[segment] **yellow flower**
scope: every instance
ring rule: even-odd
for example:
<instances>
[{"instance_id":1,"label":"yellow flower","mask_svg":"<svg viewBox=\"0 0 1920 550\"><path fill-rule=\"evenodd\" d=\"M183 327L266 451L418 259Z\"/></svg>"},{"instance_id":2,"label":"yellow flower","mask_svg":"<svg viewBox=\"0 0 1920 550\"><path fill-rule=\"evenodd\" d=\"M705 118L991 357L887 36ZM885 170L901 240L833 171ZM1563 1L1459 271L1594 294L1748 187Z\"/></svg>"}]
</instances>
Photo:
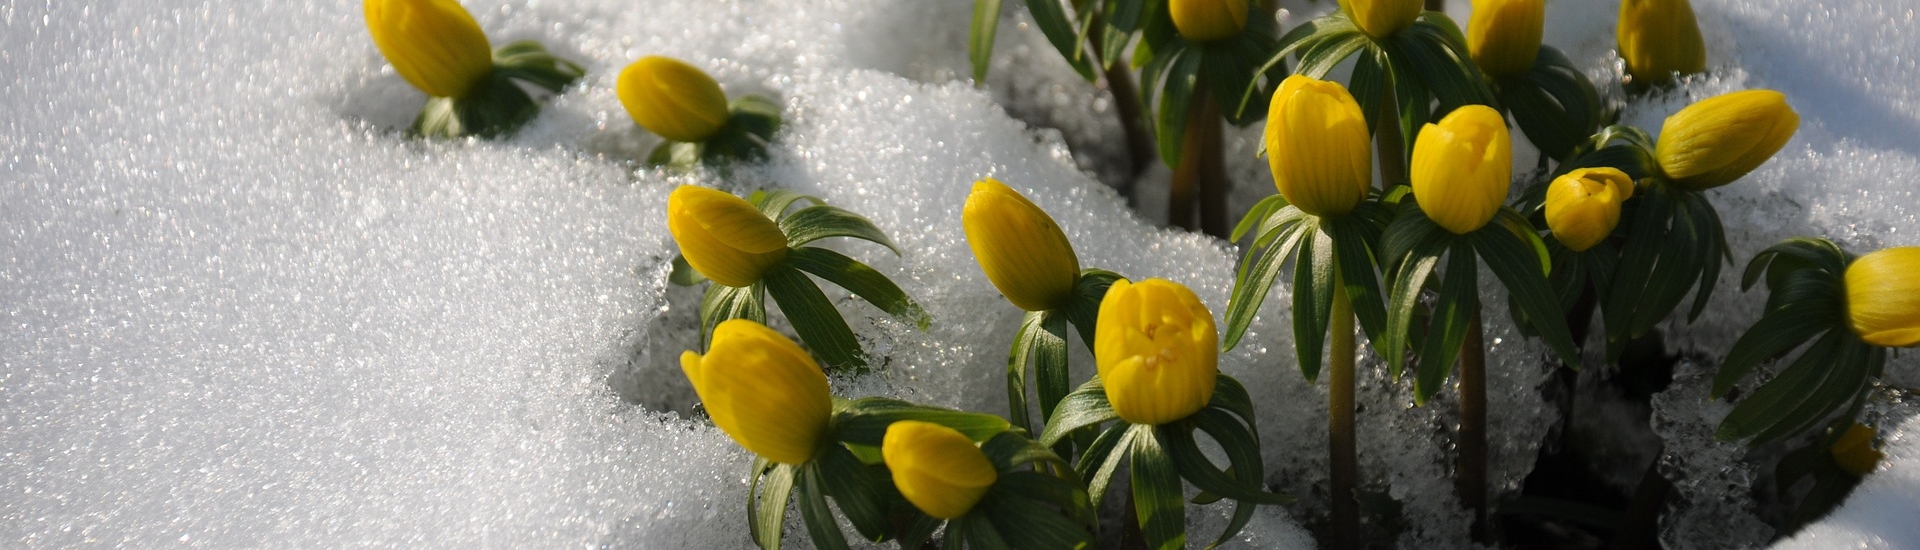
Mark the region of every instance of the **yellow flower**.
<instances>
[{"instance_id":1,"label":"yellow flower","mask_svg":"<svg viewBox=\"0 0 1920 550\"><path fill-rule=\"evenodd\" d=\"M434 97L462 97L493 70L492 51L485 35L471 15L454 0L364 0L363 8L369 31L377 47L400 75L415 87Z\"/></svg>"},{"instance_id":2,"label":"yellow flower","mask_svg":"<svg viewBox=\"0 0 1920 550\"><path fill-rule=\"evenodd\" d=\"M1512 144L1503 117L1496 111L1484 105L1468 105L1453 111L1436 124L1427 123L1416 137L1410 172L1412 190L1421 208L1435 223L1456 234L1465 234L1479 229L1491 220L1503 203L1510 187Z\"/></svg>"},{"instance_id":3,"label":"yellow flower","mask_svg":"<svg viewBox=\"0 0 1920 550\"><path fill-rule=\"evenodd\" d=\"M832 410L827 380L818 364L793 341L755 322L744 319L730 319L717 325L709 352L704 356L690 350L681 355L681 366L716 426L746 449L771 461L800 465L811 459L825 434Z\"/></svg>"},{"instance_id":4,"label":"yellow flower","mask_svg":"<svg viewBox=\"0 0 1920 550\"><path fill-rule=\"evenodd\" d=\"M1168 5L1171 17L1179 34L1192 42L1204 42L1230 38L1239 34L1247 22L1248 0L1170 0Z\"/></svg>"},{"instance_id":5,"label":"yellow flower","mask_svg":"<svg viewBox=\"0 0 1920 550\"><path fill-rule=\"evenodd\" d=\"M891 473L895 485L906 499L928 515L943 519L953 519L965 515L984 495L997 479L997 472L979 448L963 434L949 427L924 421L902 420L889 425L882 443L882 456Z\"/></svg>"},{"instance_id":6,"label":"yellow flower","mask_svg":"<svg viewBox=\"0 0 1920 550\"><path fill-rule=\"evenodd\" d=\"M1703 190L1731 183L1764 163L1786 144L1798 129L1799 116L1787 103L1783 94L1770 90L1745 90L1721 95L1694 103L1665 119L1656 145L1655 158L1662 171L1676 185L1688 189Z\"/></svg>"},{"instance_id":7,"label":"yellow flower","mask_svg":"<svg viewBox=\"0 0 1920 550\"><path fill-rule=\"evenodd\" d=\"M1545 219L1555 238L1571 250L1584 251L1601 241L1615 229L1620 217L1622 203L1631 197L1634 191L1634 181L1623 172L1611 167L1577 169L1557 178L1548 187L1545 208Z\"/></svg>"},{"instance_id":8,"label":"yellow flower","mask_svg":"<svg viewBox=\"0 0 1920 550\"><path fill-rule=\"evenodd\" d=\"M1349 212L1366 197L1370 188L1371 155L1369 130L1359 105L1342 85L1294 74L1285 79L1273 97L1265 134L1268 159L1278 191L1302 211L1319 216L1333 216Z\"/></svg>"},{"instance_id":9,"label":"yellow flower","mask_svg":"<svg viewBox=\"0 0 1920 550\"><path fill-rule=\"evenodd\" d=\"M1029 311L1043 311L1063 306L1070 300L1080 275L1079 263L1071 245L1055 221L1042 210L1017 192L993 178L984 178L975 183L963 209L962 220L968 243L989 280L1015 305Z\"/></svg>"},{"instance_id":10,"label":"yellow flower","mask_svg":"<svg viewBox=\"0 0 1920 550\"><path fill-rule=\"evenodd\" d=\"M1339 0L1340 6L1366 35L1375 38L1383 38L1394 34L1410 26L1421 13L1423 4L1423 0Z\"/></svg>"},{"instance_id":11,"label":"yellow flower","mask_svg":"<svg viewBox=\"0 0 1920 550\"><path fill-rule=\"evenodd\" d=\"M1859 257L1845 271L1848 315L1852 329L1868 344L1887 347L1912 347L1920 344L1920 247L1895 247L1881 250Z\"/></svg>"},{"instance_id":12,"label":"yellow flower","mask_svg":"<svg viewBox=\"0 0 1920 550\"><path fill-rule=\"evenodd\" d=\"M1209 310L1188 287L1162 279L1150 279L1134 285L1122 279L1111 286L1100 307L1096 324L1095 349L1097 368L1112 407L1121 418L1133 424L1158 425L1182 419L1202 409L1210 400L1216 383L1218 343L1215 323Z\"/></svg>"},{"instance_id":13,"label":"yellow flower","mask_svg":"<svg viewBox=\"0 0 1920 550\"><path fill-rule=\"evenodd\" d=\"M1705 51L1702 36L1688 0L1622 0L1616 36L1620 54L1625 62L1627 72L1633 79L1652 84L1666 83L1676 75L1696 74L1705 71Z\"/></svg>"},{"instance_id":14,"label":"yellow flower","mask_svg":"<svg viewBox=\"0 0 1920 550\"><path fill-rule=\"evenodd\" d=\"M721 129L729 118L728 100L718 83L699 69L678 60L661 56L646 56L632 63L621 72L616 83L616 94L629 114L640 126L666 139L683 142L701 142Z\"/></svg>"},{"instance_id":15,"label":"yellow flower","mask_svg":"<svg viewBox=\"0 0 1920 550\"><path fill-rule=\"evenodd\" d=\"M1884 457L1883 453L1872 446L1872 441L1876 434L1873 429L1858 423L1852 423L1830 447L1830 453L1841 469L1857 476L1863 476L1871 472Z\"/></svg>"},{"instance_id":16,"label":"yellow flower","mask_svg":"<svg viewBox=\"0 0 1920 550\"><path fill-rule=\"evenodd\" d=\"M688 263L703 275L720 284L733 287L745 287L757 282L766 271L783 260L787 252L787 239L777 225L746 201L730 194L712 189L682 185L670 195L668 205L668 226Z\"/></svg>"},{"instance_id":17,"label":"yellow flower","mask_svg":"<svg viewBox=\"0 0 1920 550\"><path fill-rule=\"evenodd\" d=\"M1467 36L1468 45L1473 58L1483 71L1495 77L1525 73L1532 67L1541 45L1545 14L1543 0L1474 0Z\"/></svg>"}]
</instances>

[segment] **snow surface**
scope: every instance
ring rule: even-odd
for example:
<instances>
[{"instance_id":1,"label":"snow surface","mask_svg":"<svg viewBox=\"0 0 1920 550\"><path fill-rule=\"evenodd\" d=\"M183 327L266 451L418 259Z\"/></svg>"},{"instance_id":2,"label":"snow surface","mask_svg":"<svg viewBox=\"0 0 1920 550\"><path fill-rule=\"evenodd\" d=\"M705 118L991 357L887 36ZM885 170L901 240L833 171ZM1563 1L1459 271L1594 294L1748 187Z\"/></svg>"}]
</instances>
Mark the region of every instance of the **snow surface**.
<instances>
[{"instance_id":1,"label":"snow surface","mask_svg":"<svg viewBox=\"0 0 1920 550\"><path fill-rule=\"evenodd\" d=\"M1108 97L1069 73L1016 5L1009 2L988 87L964 83L967 1L852 0L742 1L470 0L466 3L496 42L532 37L590 70L526 129L504 142L415 143L397 134L425 99L387 67L366 37L357 1L7 2L0 13L0 313L0 540L19 547L121 546L268 547L398 546L743 548L746 454L700 419L674 357L692 345L698 293L665 285L673 245L662 222L666 194L677 184L798 189L871 216L906 252L898 257L863 243L840 247L900 281L936 318L924 334L833 293L886 374L835 383L843 395L887 394L940 405L1004 413L1000 370L1018 318L972 263L957 217L969 183L989 174L1021 190L1060 221L1087 266L1184 282L1221 314L1238 254L1226 243L1153 227L1083 169L1112 178L1100 160L1121 151ZM1715 75L1689 80L1678 94L1629 104L1626 119L1647 129L1694 98L1755 86L1783 90L1803 116L1802 130L1775 161L1716 194L1738 261L1790 234L1827 234L1857 251L1916 242L1913 179L1920 164L1920 35L1901 0L1825 4L1774 0L1697 0ZM614 76L632 58L670 54L707 69L731 92L777 96L789 122L766 164L684 176L635 168L653 140L632 126L612 93ZM1466 518L1450 495L1449 396L1420 409L1365 356L1360 434L1363 483L1407 503L1406 547L1463 546ZM1303 384L1292 362L1283 291L1275 291L1242 348L1222 356L1222 368L1258 395L1269 482L1302 498L1308 516L1325 500L1324 387ZM1539 399L1542 348L1491 314L1494 483L1515 490L1554 415ZM1920 505L1912 420L1888 434L1889 459L1848 506L1804 536L1833 542L1873 536L1893 547L1920 546L1907 516ZM1609 51L1614 2L1557 2L1550 8L1548 38L1596 75L1618 74ZM1742 296L1729 278L1708 314L1672 339L1679 350L1722 350L1757 314L1758 296ZM1239 207L1272 191L1263 161L1251 156L1259 125L1229 133ZM1313 546L1287 511L1267 507L1239 542L1264 549ZM1192 513L1197 537L1219 529L1227 511L1216 505ZM1287 22L1327 10L1323 3L1288 3ZM1911 353L1889 366L1889 376L1917 378ZM1706 486L1696 498L1747 498Z\"/></svg>"}]
</instances>

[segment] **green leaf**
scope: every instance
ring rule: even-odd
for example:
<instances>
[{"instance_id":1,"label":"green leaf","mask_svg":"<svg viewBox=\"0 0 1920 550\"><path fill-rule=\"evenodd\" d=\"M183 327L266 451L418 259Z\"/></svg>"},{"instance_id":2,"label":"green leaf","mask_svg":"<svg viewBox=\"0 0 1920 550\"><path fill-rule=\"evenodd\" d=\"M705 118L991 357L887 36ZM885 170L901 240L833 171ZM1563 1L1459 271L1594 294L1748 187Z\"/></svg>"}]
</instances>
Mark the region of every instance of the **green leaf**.
<instances>
[{"instance_id":1,"label":"green leaf","mask_svg":"<svg viewBox=\"0 0 1920 550\"><path fill-rule=\"evenodd\" d=\"M1080 334L1083 345L1092 352L1099 306L1113 283L1126 278L1112 272L1098 269L1084 269L1075 287L1073 300L1061 311Z\"/></svg>"},{"instance_id":2,"label":"green leaf","mask_svg":"<svg viewBox=\"0 0 1920 550\"><path fill-rule=\"evenodd\" d=\"M1302 50L1301 61L1295 73L1322 80L1337 66L1355 53L1372 43L1371 39L1360 33L1334 35L1318 41Z\"/></svg>"},{"instance_id":3,"label":"green leaf","mask_svg":"<svg viewBox=\"0 0 1920 550\"><path fill-rule=\"evenodd\" d=\"M1035 23L1055 48L1082 77L1091 82L1097 77L1087 57L1083 53L1084 40L1069 17L1060 0L1030 0L1027 5Z\"/></svg>"},{"instance_id":4,"label":"green leaf","mask_svg":"<svg viewBox=\"0 0 1920 550\"><path fill-rule=\"evenodd\" d=\"M1580 357L1555 294L1549 284L1540 262L1547 259L1544 249L1535 249L1512 232L1499 228L1487 227L1471 235L1474 247L1489 268L1509 291L1510 297L1527 316L1526 321L1534 327L1565 364L1577 368L1580 364ZM1536 243L1537 236L1527 233Z\"/></svg>"},{"instance_id":5,"label":"green leaf","mask_svg":"<svg viewBox=\"0 0 1920 550\"><path fill-rule=\"evenodd\" d=\"M841 445L828 445L826 451L808 468L818 468L820 482L828 495L832 497L839 510L865 539L872 541L881 541L891 538L893 525L887 513L887 492L891 482L890 476L883 467L865 465Z\"/></svg>"},{"instance_id":6,"label":"green leaf","mask_svg":"<svg viewBox=\"0 0 1920 550\"><path fill-rule=\"evenodd\" d=\"M803 200L818 205L825 205L824 201L815 197L783 189L765 189L756 191L749 195L748 201L759 209L761 213L770 219L781 220L786 216L786 211L796 202Z\"/></svg>"},{"instance_id":7,"label":"green leaf","mask_svg":"<svg viewBox=\"0 0 1920 550\"><path fill-rule=\"evenodd\" d=\"M752 538L760 548L767 550L780 550L787 506L794 484L794 467L769 461L757 456L750 472L750 490L747 504Z\"/></svg>"},{"instance_id":8,"label":"green leaf","mask_svg":"<svg viewBox=\"0 0 1920 550\"><path fill-rule=\"evenodd\" d=\"M1575 66L1558 50L1549 46L1542 46L1534 64L1526 74L1499 83L1500 101L1511 110L1517 123L1534 143L1551 158L1564 161L1601 122L1601 106L1598 93L1582 71Z\"/></svg>"},{"instance_id":9,"label":"green leaf","mask_svg":"<svg viewBox=\"0 0 1920 550\"><path fill-rule=\"evenodd\" d=\"M551 55L540 43L530 40L521 40L501 46L492 53L496 76L525 81L554 93L558 93L585 75L585 69L570 61Z\"/></svg>"},{"instance_id":10,"label":"green leaf","mask_svg":"<svg viewBox=\"0 0 1920 550\"><path fill-rule=\"evenodd\" d=\"M849 237L865 240L886 246L896 254L900 254L898 247L878 228L867 218L847 210L827 205L816 205L799 210L780 220L780 230L787 235L789 247L798 247L822 238L837 237Z\"/></svg>"},{"instance_id":11,"label":"green leaf","mask_svg":"<svg viewBox=\"0 0 1920 550\"><path fill-rule=\"evenodd\" d=\"M788 265L780 265L768 271L763 277L762 283L786 316L802 341L825 363L829 370L844 369L864 370L867 365L861 353L857 339L832 303L806 275Z\"/></svg>"},{"instance_id":12,"label":"green leaf","mask_svg":"<svg viewBox=\"0 0 1920 550\"><path fill-rule=\"evenodd\" d=\"M1145 9L1146 0L1108 0L1104 14L1107 27L1103 35L1102 54L1101 58L1108 66L1112 66L1122 58L1127 44L1131 42L1138 27L1140 18Z\"/></svg>"},{"instance_id":13,"label":"green leaf","mask_svg":"<svg viewBox=\"0 0 1920 550\"><path fill-rule=\"evenodd\" d=\"M1266 492L1256 483L1250 486L1213 464L1199 448L1193 434L1200 417L1212 414L1206 426L1219 432L1208 431L1232 457L1253 457L1253 463L1232 462L1237 472L1243 465L1259 472L1258 445L1247 432L1245 427L1221 411L1204 409L1193 417L1195 422L1179 422L1157 426L1156 433L1164 451L1172 460L1180 476L1206 492L1240 501L1267 504L1289 504L1293 499L1284 495Z\"/></svg>"},{"instance_id":14,"label":"green leaf","mask_svg":"<svg viewBox=\"0 0 1920 550\"><path fill-rule=\"evenodd\" d=\"M1321 284L1321 274L1332 272L1331 259L1331 243L1314 223L1307 226L1300 245L1294 255L1291 315L1296 357L1303 377L1310 382L1316 381L1319 372L1332 303L1332 281L1328 280Z\"/></svg>"},{"instance_id":15,"label":"green leaf","mask_svg":"<svg viewBox=\"0 0 1920 550\"><path fill-rule=\"evenodd\" d=\"M1630 331L1635 309L1643 306L1643 296L1652 280L1655 263L1660 257L1664 240L1668 238L1667 227L1670 223L1672 204L1663 184L1645 186L1644 195L1635 196L1633 209L1623 211L1622 224L1628 227L1628 237L1622 248L1618 272L1620 276L1615 277L1603 313L1609 340L1609 360L1617 360L1622 346L1629 338L1638 337ZM1662 281L1661 284L1681 284L1676 281Z\"/></svg>"},{"instance_id":16,"label":"green leaf","mask_svg":"<svg viewBox=\"0 0 1920 550\"><path fill-rule=\"evenodd\" d=\"M1703 312L1716 287L1723 261L1730 264L1732 260L1728 250L1723 226L1713 206L1701 194L1693 194L1686 203L1702 235L1700 246L1703 248L1701 258L1704 262L1699 279L1699 285L1693 305L1688 315L1688 321L1692 322Z\"/></svg>"},{"instance_id":17,"label":"green leaf","mask_svg":"<svg viewBox=\"0 0 1920 550\"><path fill-rule=\"evenodd\" d=\"M1170 167L1180 167L1181 156L1188 115L1195 97L1203 56L1198 49L1178 47L1158 53L1169 58L1164 74L1150 85L1159 89L1154 106L1154 130L1162 160Z\"/></svg>"},{"instance_id":18,"label":"green leaf","mask_svg":"<svg viewBox=\"0 0 1920 550\"><path fill-rule=\"evenodd\" d=\"M888 278L870 267L832 250L814 247L790 248L786 261L787 265L812 274L843 288L889 314L922 330L929 326L930 318L926 311Z\"/></svg>"},{"instance_id":19,"label":"green leaf","mask_svg":"<svg viewBox=\"0 0 1920 550\"><path fill-rule=\"evenodd\" d=\"M1081 429L1118 419L1118 416L1109 403L1103 386L1097 375L1062 399L1053 416L1049 418L1040 439L1042 444L1052 448L1064 438Z\"/></svg>"},{"instance_id":20,"label":"green leaf","mask_svg":"<svg viewBox=\"0 0 1920 550\"><path fill-rule=\"evenodd\" d=\"M1139 523L1149 548L1156 550L1180 550L1186 545L1183 486L1177 468L1152 432L1153 426L1135 426L1144 432L1133 438L1130 454L1132 473L1133 498Z\"/></svg>"},{"instance_id":21,"label":"green leaf","mask_svg":"<svg viewBox=\"0 0 1920 550\"><path fill-rule=\"evenodd\" d=\"M717 325L727 319L744 318L764 325L767 321L763 297L764 283L757 283L748 287L730 287L714 283L709 286L703 298L700 314L702 329L702 349Z\"/></svg>"},{"instance_id":22,"label":"green leaf","mask_svg":"<svg viewBox=\"0 0 1920 550\"><path fill-rule=\"evenodd\" d=\"M1042 316L1039 332L1034 335L1033 346L1037 366L1035 375L1043 421L1050 419L1059 402L1069 393L1070 386L1068 364L1068 353L1066 336L1067 322L1065 315L1046 314Z\"/></svg>"},{"instance_id":23,"label":"green leaf","mask_svg":"<svg viewBox=\"0 0 1920 550\"><path fill-rule=\"evenodd\" d=\"M1125 451L1131 449L1133 439L1137 433L1130 425L1114 426L1104 431L1082 452L1075 469L1086 480L1090 502L1097 506L1102 500L1121 459L1131 453Z\"/></svg>"},{"instance_id":24,"label":"green leaf","mask_svg":"<svg viewBox=\"0 0 1920 550\"><path fill-rule=\"evenodd\" d=\"M1435 303L1426 338L1419 352L1419 364L1414 383L1416 404L1423 404L1440 389L1451 372L1472 322L1472 318L1479 310L1476 258L1469 246L1461 242L1448 251L1448 261L1439 296Z\"/></svg>"},{"instance_id":25,"label":"green leaf","mask_svg":"<svg viewBox=\"0 0 1920 550\"><path fill-rule=\"evenodd\" d=\"M1842 346L1843 337L1836 331L1830 331L1810 346L1791 364L1773 379L1759 387L1736 405L1715 431L1716 438L1723 441L1743 440L1761 433L1783 421L1787 412L1807 399L1813 388L1818 388L1835 369L1830 365Z\"/></svg>"},{"instance_id":26,"label":"green leaf","mask_svg":"<svg viewBox=\"0 0 1920 550\"><path fill-rule=\"evenodd\" d=\"M1216 377L1216 386L1215 391L1207 406L1227 411L1239 417L1240 421L1251 427L1256 426L1256 421L1252 399L1244 386L1231 376L1221 374ZM1257 444L1257 433L1254 438Z\"/></svg>"},{"instance_id":27,"label":"green leaf","mask_svg":"<svg viewBox=\"0 0 1920 550\"><path fill-rule=\"evenodd\" d=\"M1269 216L1289 204L1282 195L1275 194L1262 199L1252 206L1248 212L1231 232L1230 241L1239 241L1250 231L1261 224Z\"/></svg>"},{"instance_id":28,"label":"green leaf","mask_svg":"<svg viewBox=\"0 0 1920 550\"><path fill-rule=\"evenodd\" d=\"M694 286L708 280L705 276L695 269L685 260L684 256L676 254L671 263L672 267L669 277L669 282L677 286Z\"/></svg>"},{"instance_id":29,"label":"green leaf","mask_svg":"<svg viewBox=\"0 0 1920 550\"><path fill-rule=\"evenodd\" d=\"M939 424L956 430L976 441L984 441L1009 429L1008 421L995 415L954 410L920 405L897 400L875 397L869 397L850 401L846 409L834 414L830 430L833 440L853 445L876 447L881 446L887 428L896 421L914 420Z\"/></svg>"},{"instance_id":30,"label":"green leaf","mask_svg":"<svg viewBox=\"0 0 1920 550\"><path fill-rule=\"evenodd\" d=\"M1357 57L1351 73L1348 86L1352 96L1361 108L1370 135L1377 130L1391 82L1391 77L1386 68L1388 61L1384 58L1385 52L1377 47L1369 47Z\"/></svg>"},{"instance_id":31,"label":"green leaf","mask_svg":"<svg viewBox=\"0 0 1920 550\"><path fill-rule=\"evenodd\" d=\"M1012 541L1013 545L1022 548L1059 548L1063 549L1092 547L1094 540L1086 526L1072 521L1055 510L1056 502L1035 499L1012 492L989 495L983 504L992 523L1003 539ZM1003 483L995 485L996 489L1013 485Z\"/></svg>"},{"instance_id":32,"label":"green leaf","mask_svg":"<svg viewBox=\"0 0 1920 550\"><path fill-rule=\"evenodd\" d=\"M1810 302L1798 302L1768 313L1746 331L1734 345L1716 374L1710 397L1716 399L1721 397L1760 363L1801 345L1833 327L1827 320L1837 312L1833 304Z\"/></svg>"},{"instance_id":33,"label":"green leaf","mask_svg":"<svg viewBox=\"0 0 1920 550\"><path fill-rule=\"evenodd\" d=\"M809 535L815 546L824 550L851 550L827 503L822 476L816 466L801 467L801 481L798 493L802 517L808 529Z\"/></svg>"},{"instance_id":34,"label":"green leaf","mask_svg":"<svg viewBox=\"0 0 1920 550\"><path fill-rule=\"evenodd\" d=\"M1819 424L1833 413L1859 398L1867 388L1868 380L1874 369L1868 364L1867 355L1874 353L1884 353L1884 349L1858 342L1843 341L1837 357L1832 357L1828 375L1820 385L1807 395L1805 400L1780 416L1780 421L1767 430L1755 436L1752 444L1762 444L1801 434Z\"/></svg>"},{"instance_id":35,"label":"green leaf","mask_svg":"<svg viewBox=\"0 0 1920 550\"><path fill-rule=\"evenodd\" d=\"M1285 260L1296 255L1296 251L1304 237L1311 230L1306 224L1293 224L1273 228L1272 232L1276 237L1285 236L1280 244L1262 249L1257 246L1248 248L1248 257L1243 261L1231 293L1224 321L1226 328L1223 340L1223 350L1231 350L1240 342L1264 301L1283 270Z\"/></svg>"},{"instance_id":36,"label":"green leaf","mask_svg":"<svg viewBox=\"0 0 1920 550\"><path fill-rule=\"evenodd\" d=\"M991 54L997 30L1002 0L975 0L969 35L969 54L976 86L983 86L991 63Z\"/></svg>"},{"instance_id":37,"label":"green leaf","mask_svg":"<svg viewBox=\"0 0 1920 550\"><path fill-rule=\"evenodd\" d=\"M1018 331L1008 359L1006 379L1009 402L1010 420L1013 425L1024 430L1032 430L1026 398L1026 383L1028 368L1033 355L1034 343L1041 331L1040 325L1049 312L1027 312Z\"/></svg>"},{"instance_id":38,"label":"green leaf","mask_svg":"<svg viewBox=\"0 0 1920 550\"><path fill-rule=\"evenodd\" d=\"M1376 271L1377 260L1373 254L1381 238L1380 230L1355 217L1340 217L1329 224L1323 223L1322 229L1329 232L1337 249L1335 256L1340 272L1339 279L1347 292L1354 314L1375 346L1386 330L1386 315Z\"/></svg>"}]
</instances>

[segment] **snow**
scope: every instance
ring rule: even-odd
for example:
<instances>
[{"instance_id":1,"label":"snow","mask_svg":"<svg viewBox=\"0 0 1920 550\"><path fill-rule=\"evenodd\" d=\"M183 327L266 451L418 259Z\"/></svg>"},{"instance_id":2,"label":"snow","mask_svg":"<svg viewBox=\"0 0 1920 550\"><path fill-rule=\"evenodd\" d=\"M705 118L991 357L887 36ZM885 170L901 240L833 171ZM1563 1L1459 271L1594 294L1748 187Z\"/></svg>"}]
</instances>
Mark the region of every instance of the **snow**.
<instances>
[{"instance_id":1,"label":"snow","mask_svg":"<svg viewBox=\"0 0 1920 550\"><path fill-rule=\"evenodd\" d=\"M379 59L354 2L204 0L161 3L13 2L0 9L0 278L0 528L6 546L265 547L398 546L743 548L746 454L704 421L684 419L694 403L674 358L693 344L698 293L665 284L673 246L662 222L666 195L676 184L800 190L870 216L906 251L899 258L872 244L834 245L894 278L936 318L920 333L830 289L885 374L835 383L842 395L886 394L938 405L1004 413L1001 369L1018 317L973 264L958 223L959 207L972 180L993 175L1055 215L1087 266L1187 283L1220 315L1238 254L1226 243L1152 226L1088 173L1115 181L1107 162L1122 150L1109 98L1070 73L1016 5L1009 2L987 87L964 83L967 3L870 0L727 1L467 0L495 43L530 37L589 69L585 82L556 97L535 123L504 142L415 143L398 134L424 100ZM1629 103L1626 120L1648 129L1692 99L1755 86L1782 90L1803 116L1802 130L1777 159L1716 195L1738 262L1787 235L1825 234L1856 251L1917 242L1913 177L1920 163L1920 39L1901 0L1830 4L1697 0L1715 75L1689 80L1679 93ZM768 94L786 107L788 127L763 165L676 175L636 167L654 139L633 127L613 96L614 75L632 58L669 54L709 70L731 94ZM1419 409L1369 354L1362 357L1360 433L1363 485L1403 500L1411 527L1402 546L1462 546L1465 520L1450 491L1450 393ZM1283 290L1274 292L1242 347L1221 360L1257 396L1269 481L1315 508L1324 498L1324 386L1305 386L1292 363ZM1494 478L1498 489L1516 489L1555 414L1538 399L1543 349L1490 313ZM1893 548L1920 544L1904 513L1920 508L1913 421L1885 427L1889 459L1845 508L1788 544L1877 540ZM1613 2L1553 2L1547 38L1596 75L1609 72ZM1716 355L1757 316L1758 296L1739 293L1731 269L1707 315L1672 338L1674 348ZM1238 208L1272 191L1252 126L1227 139ZM1258 548L1310 547L1313 541L1285 509L1265 508L1239 543ZM1227 512L1220 505L1193 512L1194 533L1215 533ZM1283 22L1321 13L1330 3L1292 3ZM1667 454L1730 451L1698 437ZM1913 353L1889 364L1889 377L1916 376ZM1688 499L1746 498L1721 487L1702 487ZM1075 367L1090 371L1091 359L1075 340ZM1677 415L1706 431L1717 418Z\"/></svg>"}]
</instances>

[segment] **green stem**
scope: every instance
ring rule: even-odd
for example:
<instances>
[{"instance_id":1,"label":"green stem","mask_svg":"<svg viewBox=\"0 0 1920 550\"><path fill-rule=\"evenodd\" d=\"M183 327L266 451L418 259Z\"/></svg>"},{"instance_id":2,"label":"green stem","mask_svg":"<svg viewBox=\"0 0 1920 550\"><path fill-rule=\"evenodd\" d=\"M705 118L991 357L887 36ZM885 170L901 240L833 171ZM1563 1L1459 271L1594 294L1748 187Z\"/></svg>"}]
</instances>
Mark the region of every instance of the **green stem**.
<instances>
[{"instance_id":1,"label":"green stem","mask_svg":"<svg viewBox=\"0 0 1920 550\"><path fill-rule=\"evenodd\" d=\"M1354 319L1348 294L1336 276L1331 317L1331 338L1329 364L1329 453L1333 531L1332 549L1349 550L1359 548L1358 504L1356 499L1357 475L1355 412L1355 352Z\"/></svg>"},{"instance_id":2,"label":"green stem","mask_svg":"<svg viewBox=\"0 0 1920 550\"><path fill-rule=\"evenodd\" d=\"M1195 102L1191 105L1183 138L1180 166L1175 167L1169 202L1169 224L1191 231L1197 229L1224 240L1228 236L1225 210L1226 182L1222 143L1222 118L1218 107L1211 98L1206 82L1202 80L1194 89ZM1195 216L1196 197L1199 204L1199 216Z\"/></svg>"},{"instance_id":3,"label":"green stem","mask_svg":"<svg viewBox=\"0 0 1920 550\"><path fill-rule=\"evenodd\" d=\"M1467 334L1460 351L1459 413L1460 419L1457 443L1459 451L1456 482L1461 501L1475 515L1471 533L1476 542L1487 543L1486 509L1487 505L1486 482L1486 386L1484 332L1479 302L1477 298L1470 306L1471 318Z\"/></svg>"}]
</instances>

